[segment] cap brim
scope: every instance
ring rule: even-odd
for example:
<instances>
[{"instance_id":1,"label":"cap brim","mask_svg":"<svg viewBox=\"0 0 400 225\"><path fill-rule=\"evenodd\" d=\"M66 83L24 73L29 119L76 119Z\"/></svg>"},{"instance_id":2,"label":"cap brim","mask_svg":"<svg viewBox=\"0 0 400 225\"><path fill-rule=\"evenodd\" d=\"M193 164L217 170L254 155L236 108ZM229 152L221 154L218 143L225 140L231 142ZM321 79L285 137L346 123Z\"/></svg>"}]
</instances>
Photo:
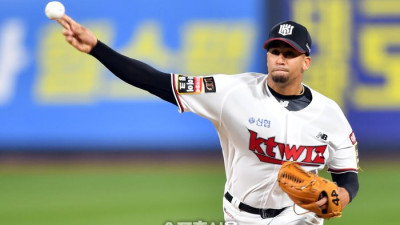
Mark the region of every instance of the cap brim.
<instances>
[{"instance_id":1,"label":"cap brim","mask_svg":"<svg viewBox=\"0 0 400 225\"><path fill-rule=\"evenodd\" d=\"M272 42L277 41L282 41L288 44L292 47L297 51L303 54L305 54L307 51L303 49L296 43L289 39L283 38L271 38L264 42L263 48L266 49L268 49L268 47Z\"/></svg>"}]
</instances>

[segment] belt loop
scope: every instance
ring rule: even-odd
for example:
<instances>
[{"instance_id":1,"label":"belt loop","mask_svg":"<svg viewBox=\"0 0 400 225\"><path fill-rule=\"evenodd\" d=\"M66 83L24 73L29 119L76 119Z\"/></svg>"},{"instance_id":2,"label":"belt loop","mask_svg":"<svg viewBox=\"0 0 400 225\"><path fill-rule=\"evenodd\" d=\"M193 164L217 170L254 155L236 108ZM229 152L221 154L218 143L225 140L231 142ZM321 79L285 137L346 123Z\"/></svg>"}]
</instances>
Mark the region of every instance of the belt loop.
<instances>
[{"instance_id":1,"label":"belt loop","mask_svg":"<svg viewBox=\"0 0 400 225\"><path fill-rule=\"evenodd\" d=\"M231 202L232 204L233 205L238 209L240 210L239 206L241 202L238 200L240 199L238 199L234 197L233 197Z\"/></svg>"},{"instance_id":2,"label":"belt loop","mask_svg":"<svg viewBox=\"0 0 400 225\"><path fill-rule=\"evenodd\" d=\"M269 218L268 210L262 209L261 208L261 213L260 214L261 218L265 219L268 218Z\"/></svg>"}]
</instances>

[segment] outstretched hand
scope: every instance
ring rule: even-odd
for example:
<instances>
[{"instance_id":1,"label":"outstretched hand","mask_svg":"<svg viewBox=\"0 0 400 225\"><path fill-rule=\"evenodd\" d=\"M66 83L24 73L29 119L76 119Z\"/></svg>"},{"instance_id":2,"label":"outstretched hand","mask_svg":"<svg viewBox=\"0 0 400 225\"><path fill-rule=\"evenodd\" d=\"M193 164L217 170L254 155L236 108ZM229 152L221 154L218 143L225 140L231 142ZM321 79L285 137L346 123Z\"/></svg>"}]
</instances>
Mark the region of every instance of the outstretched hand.
<instances>
[{"instance_id":1,"label":"outstretched hand","mask_svg":"<svg viewBox=\"0 0 400 225\"><path fill-rule=\"evenodd\" d=\"M85 53L89 53L97 43L97 39L95 35L88 29L85 27L81 25L65 14L59 19L57 19L57 22L64 27L62 34L65 36L66 41L78 50Z\"/></svg>"}]
</instances>

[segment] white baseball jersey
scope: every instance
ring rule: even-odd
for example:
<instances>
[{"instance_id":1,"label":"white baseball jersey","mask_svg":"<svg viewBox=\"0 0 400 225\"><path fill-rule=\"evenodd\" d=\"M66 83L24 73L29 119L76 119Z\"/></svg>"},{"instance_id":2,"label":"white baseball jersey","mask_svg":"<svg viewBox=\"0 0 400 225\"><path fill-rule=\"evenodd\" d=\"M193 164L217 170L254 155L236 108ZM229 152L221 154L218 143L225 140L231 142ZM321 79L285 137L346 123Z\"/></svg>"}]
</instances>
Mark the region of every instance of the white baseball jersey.
<instances>
[{"instance_id":1,"label":"white baseball jersey","mask_svg":"<svg viewBox=\"0 0 400 225\"><path fill-rule=\"evenodd\" d=\"M245 73L236 75L216 75L204 77L190 77L174 74L172 79L175 96L181 112L190 111L210 120L216 128L219 136L224 158L226 177L225 190L244 203L257 208L280 208L292 206L293 202L289 198L280 188L277 182L277 175L282 163L286 161L296 161L308 171L323 169L326 165L330 171L337 173L351 171L357 172L358 164L356 148L356 139L348 122L338 105L333 101L310 88L313 97L311 103L304 109L297 111L289 111L275 99L267 87L267 74Z\"/></svg>"}]
</instances>

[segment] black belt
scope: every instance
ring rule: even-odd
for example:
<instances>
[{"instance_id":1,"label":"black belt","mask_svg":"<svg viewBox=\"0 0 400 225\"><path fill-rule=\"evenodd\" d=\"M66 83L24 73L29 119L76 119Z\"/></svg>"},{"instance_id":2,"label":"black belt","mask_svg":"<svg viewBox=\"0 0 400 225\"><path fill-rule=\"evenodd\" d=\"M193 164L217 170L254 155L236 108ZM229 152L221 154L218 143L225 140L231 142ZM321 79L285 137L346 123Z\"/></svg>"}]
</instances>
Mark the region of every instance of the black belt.
<instances>
[{"instance_id":1,"label":"black belt","mask_svg":"<svg viewBox=\"0 0 400 225\"><path fill-rule=\"evenodd\" d=\"M267 218L271 218L276 216L280 214L285 208L279 209L265 209L255 208L244 203L240 202L238 208L241 210L249 213L256 214L260 215L263 219ZM233 196L228 192L226 192L224 196L231 204L232 202Z\"/></svg>"}]
</instances>

